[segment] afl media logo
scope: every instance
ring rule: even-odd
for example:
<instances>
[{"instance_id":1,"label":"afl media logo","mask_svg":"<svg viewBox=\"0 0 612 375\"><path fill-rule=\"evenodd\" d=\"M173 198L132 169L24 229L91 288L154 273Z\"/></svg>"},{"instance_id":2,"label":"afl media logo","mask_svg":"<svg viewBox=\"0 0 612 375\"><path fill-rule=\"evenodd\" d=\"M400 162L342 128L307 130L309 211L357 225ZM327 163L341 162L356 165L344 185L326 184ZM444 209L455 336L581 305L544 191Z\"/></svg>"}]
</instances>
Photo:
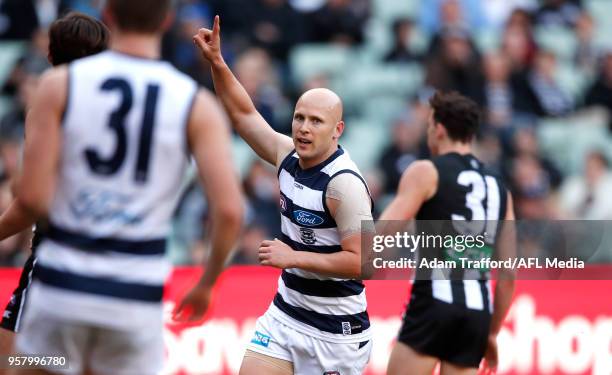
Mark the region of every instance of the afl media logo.
<instances>
[{"instance_id":1,"label":"afl media logo","mask_svg":"<svg viewBox=\"0 0 612 375\"><path fill-rule=\"evenodd\" d=\"M281 195L280 198L280 204L281 212L285 212L287 209L287 204L285 199L284 196Z\"/></svg>"}]
</instances>

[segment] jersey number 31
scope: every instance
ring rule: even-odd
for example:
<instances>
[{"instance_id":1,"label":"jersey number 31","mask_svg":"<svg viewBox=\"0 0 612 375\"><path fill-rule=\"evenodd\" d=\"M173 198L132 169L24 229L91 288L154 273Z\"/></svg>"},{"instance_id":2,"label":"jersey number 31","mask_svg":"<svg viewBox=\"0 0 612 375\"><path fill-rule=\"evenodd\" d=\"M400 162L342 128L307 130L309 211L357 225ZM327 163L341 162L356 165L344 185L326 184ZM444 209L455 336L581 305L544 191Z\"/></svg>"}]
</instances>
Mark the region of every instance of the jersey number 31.
<instances>
[{"instance_id":1,"label":"jersey number 31","mask_svg":"<svg viewBox=\"0 0 612 375\"><path fill-rule=\"evenodd\" d=\"M100 175L109 176L118 172L125 160L127 153L127 147L128 143L125 120L132 107L133 101L133 92L128 82L120 78L110 78L101 85L101 91L118 91L121 96L120 104L110 115L108 126L115 134L117 140L114 152L108 157L104 158L92 147L85 149L85 157L89 166L93 172ZM134 180L141 184L146 182L148 173L156 108L159 94L159 85L149 84L146 91L144 112L139 137L136 163L134 173Z\"/></svg>"}]
</instances>

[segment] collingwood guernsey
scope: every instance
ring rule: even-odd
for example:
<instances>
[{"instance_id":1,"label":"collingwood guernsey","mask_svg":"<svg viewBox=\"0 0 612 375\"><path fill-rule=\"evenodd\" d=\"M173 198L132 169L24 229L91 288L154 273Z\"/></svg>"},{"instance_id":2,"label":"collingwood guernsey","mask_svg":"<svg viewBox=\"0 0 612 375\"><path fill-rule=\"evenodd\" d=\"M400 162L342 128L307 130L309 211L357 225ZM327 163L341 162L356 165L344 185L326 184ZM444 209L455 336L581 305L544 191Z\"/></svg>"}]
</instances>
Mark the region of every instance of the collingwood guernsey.
<instances>
[{"instance_id":1,"label":"collingwood guernsey","mask_svg":"<svg viewBox=\"0 0 612 375\"><path fill-rule=\"evenodd\" d=\"M326 341L342 343L361 342L370 338L369 321L364 285L361 281L327 277L323 275L293 268L284 270L278 281L278 290L269 312L274 318L300 332ZM281 195L280 202L282 236L281 240L296 251L304 251L316 253L332 253L342 251L340 234L335 221L326 204L326 190L332 178L341 174L348 173L355 175L365 184L364 180L355 164L345 150L339 147L337 151L325 161L314 167L306 169L300 169L298 156L294 150L282 161L278 171Z\"/></svg>"}]
</instances>

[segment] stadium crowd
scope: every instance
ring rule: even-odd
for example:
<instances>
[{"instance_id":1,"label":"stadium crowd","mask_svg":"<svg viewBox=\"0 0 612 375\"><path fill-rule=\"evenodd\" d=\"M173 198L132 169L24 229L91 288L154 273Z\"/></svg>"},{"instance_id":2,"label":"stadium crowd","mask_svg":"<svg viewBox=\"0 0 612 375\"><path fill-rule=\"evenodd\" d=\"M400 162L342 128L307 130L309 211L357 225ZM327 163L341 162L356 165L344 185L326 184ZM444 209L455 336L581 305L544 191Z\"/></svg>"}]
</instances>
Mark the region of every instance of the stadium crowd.
<instances>
[{"instance_id":1,"label":"stadium crowd","mask_svg":"<svg viewBox=\"0 0 612 375\"><path fill-rule=\"evenodd\" d=\"M499 171L511 188L518 218L536 220L573 219L612 220L612 173L609 162L612 152L612 45L607 46L600 35L610 28L596 11L604 0L180 0L174 22L163 43L163 58L212 90L210 69L193 45L192 37L201 26L209 27L215 13L221 15L226 59L266 120L277 130L290 134L293 108L289 107L305 89L324 85L337 91L345 101L346 147L356 160L367 160L364 171L379 213L395 190L402 172L415 160L428 157L424 136L429 113L427 101L434 89L455 90L475 100L483 107L482 126L476 145L477 156ZM0 57L18 45L19 56L0 80L2 97L0 111L0 212L10 203L13 177L18 170L26 110L40 74L47 68L47 25L69 9L100 17L103 0L0 0ZM246 225L232 262L239 264L257 263L257 250L261 241L279 235L277 175L273 168L251 157L237 157L243 177L243 186L248 205ZM206 199L195 178L186 181L186 190L176 212L171 254L177 265L204 261L206 252ZM0 243L0 266L21 266L28 253L30 233L24 233ZM338 67L334 68L334 57L346 57ZM394 76L387 72L410 73L414 77Z\"/></svg>"}]
</instances>

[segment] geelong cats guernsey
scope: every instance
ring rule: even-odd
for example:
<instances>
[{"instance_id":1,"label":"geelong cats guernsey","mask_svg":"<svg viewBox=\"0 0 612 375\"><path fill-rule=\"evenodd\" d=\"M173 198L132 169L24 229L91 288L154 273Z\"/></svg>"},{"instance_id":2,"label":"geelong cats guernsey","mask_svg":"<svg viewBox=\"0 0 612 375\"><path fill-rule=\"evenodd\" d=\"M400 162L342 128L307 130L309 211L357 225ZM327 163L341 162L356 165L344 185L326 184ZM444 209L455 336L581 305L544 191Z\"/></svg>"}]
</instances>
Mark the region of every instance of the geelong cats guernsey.
<instances>
[{"instance_id":1,"label":"geelong cats guernsey","mask_svg":"<svg viewBox=\"0 0 612 375\"><path fill-rule=\"evenodd\" d=\"M111 327L146 327L162 319L162 295L164 283L170 270L170 264L165 255L166 238L170 230L170 221L180 194L180 190L189 161L186 151L186 127L197 88L196 83L166 62L135 57L112 51L108 51L70 63L69 68L68 94L62 126L62 151L56 189L49 213L49 227L37 251L37 261L30 299L32 306L71 320Z\"/></svg>"},{"instance_id":2,"label":"geelong cats guernsey","mask_svg":"<svg viewBox=\"0 0 612 375\"><path fill-rule=\"evenodd\" d=\"M273 317L302 333L332 342L362 342L370 338L370 324L368 315L364 284L359 280L351 280L329 277L315 273L293 268L284 270L278 281L278 291L269 310ZM331 157L318 165L304 170L300 168L298 155L293 150L281 163L278 173L281 194L280 201L282 240L296 251L304 251L316 253L331 253L342 251L340 244L341 238L336 224L325 203L327 186L333 177L343 173L351 173L365 184L363 177L347 152L340 147Z\"/></svg>"}]
</instances>

